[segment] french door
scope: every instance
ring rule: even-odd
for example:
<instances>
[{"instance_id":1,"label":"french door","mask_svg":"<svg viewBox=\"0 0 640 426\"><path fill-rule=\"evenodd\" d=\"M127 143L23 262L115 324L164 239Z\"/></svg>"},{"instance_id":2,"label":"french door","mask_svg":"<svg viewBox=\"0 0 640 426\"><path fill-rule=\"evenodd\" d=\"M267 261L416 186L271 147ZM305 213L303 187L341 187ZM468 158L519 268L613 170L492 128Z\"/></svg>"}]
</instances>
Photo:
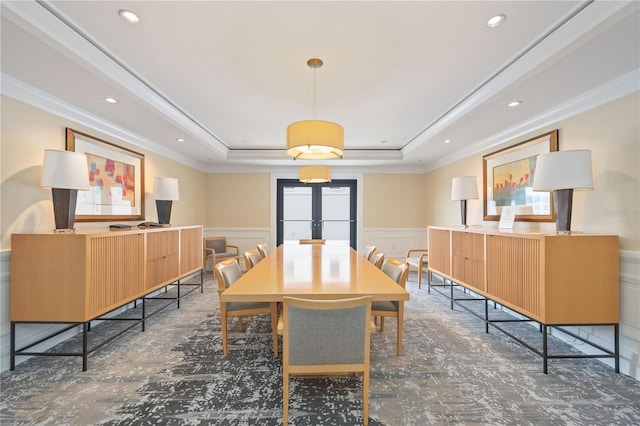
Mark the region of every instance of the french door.
<instances>
[{"instance_id":1,"label":"french door","mask_svg":"<svg viewBox=\"0 0 640 426\"><path fill-rule=\"evenodd\" d=\"M348 242L351 247L357 249L356 244L357 184L357 180L334 180L328 183L318 184L305 184L293 179L277 179L277 246L288 240L311 239L340 240Z\"/></svg>"}]
</instances>

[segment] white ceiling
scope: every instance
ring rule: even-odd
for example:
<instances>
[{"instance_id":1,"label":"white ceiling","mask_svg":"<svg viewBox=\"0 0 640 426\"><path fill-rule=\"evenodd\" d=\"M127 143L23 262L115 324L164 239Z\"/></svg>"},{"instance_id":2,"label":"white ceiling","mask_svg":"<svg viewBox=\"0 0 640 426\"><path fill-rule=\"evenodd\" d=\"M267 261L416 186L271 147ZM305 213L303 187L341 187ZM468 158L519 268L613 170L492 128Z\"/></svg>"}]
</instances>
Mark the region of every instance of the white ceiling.
<instances>
[{"instance_id":1,"label":"white ceiling","mask_svg":"<svg viewBox=\"0 0 640 426\"><path fill-rule=\"evenodd\" d=\"M640 2L526 1L408 1L367 2L327 1L251 2L237 1L75 1L27 2L1 1L1 40L2 94L23 100L135 145L205 171L255 171L304 165L285 156L285 129L291 122L313 118L313 71L306 66L307 58L320 57L325 65L317 71L316 118L337 122L345 127L345 158L323 162L336 167L385 171L424 171L493 147L588 108L640 89ZM140 18L139 24L128 24L117 15L120 9L133 10ZM502 25L492 30L485 26L486 19L500 12L508 17ZM524 101L517 109L505 106L514 99ZM103 102L105 96L117 98L117 105Z\"/></svg>"}]
</instances>

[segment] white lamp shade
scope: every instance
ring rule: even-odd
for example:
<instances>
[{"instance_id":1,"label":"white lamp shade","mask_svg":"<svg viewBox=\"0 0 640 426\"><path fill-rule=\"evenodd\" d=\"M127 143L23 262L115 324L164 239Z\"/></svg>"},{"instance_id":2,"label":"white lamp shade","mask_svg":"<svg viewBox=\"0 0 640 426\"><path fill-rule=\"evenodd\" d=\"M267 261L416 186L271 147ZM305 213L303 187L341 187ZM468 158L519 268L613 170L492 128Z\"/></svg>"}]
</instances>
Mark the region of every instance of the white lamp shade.
<instances>
[{"instance_id":1,"label":"white lamp shade","mask_svg":"<svg viewBox=\"0 0 640 426\"><path fill-rule=\"evenodd\" d=\"M80 153L71 151L55 150L46 149L44 153L43 168L41 186L47 188L85 190L89 190L89 175L86 155Z\"/></svg>"},{"instance_id":2,"label":"white lamp shade","mask_svg":"<svg viewBox=\"0 0 640 426\"><path fill-rule=\"evenodd\" d=\"M154 188L154 198L157 200L169 200L174 201L179 200L179 195L178 182L177 178L167 177L155 177Z\"/></svg>"},{"instance_id":3,"label":"white lamp shade","mask_svg":"<svg viewBox=\"0 0 640 426\"><path fill-rule=\"evenodd\" d=\"M591 150L569 150L567 151L559 151L542 154L537 157L534 175L533 191L552 191L564 189L575 189L584 190L593 188L592 177Z\"/></svg>"},{"instance_id":4,"label":"white lamp shade","mask_svg":"<svg viewBox=\"0 0 640 426\"><path fill-rule=\"evenodd\" d=\"M300 182L307 183L323 183L331 181L331 171L330 167L326 166L306 166L299 169L299 178Z\"/></svg>"},{"instance_id":5,"label":"white lamp shade","mask_svg":"<svg viewBox=\"0 0 640 426\"><path fill-rule=\"evenodd\" d=\"M342 157L344 149L344 131L342 126L333 122L317 120L308 120L293 123L287 127L287 154L295 159L313 159L318 160L338 158Z\"/></svg>"},{"instance_id":6,"label":"white lamp shade","mask_svg":"<svg viewBox=\"0 0 640 426\"><path fill-rule=\"evenodd\" d=\"M459 177L452 178L452 185L451 200L462 200L477 199L479 198L478 193L476 176L463 176Z\"/></svg>"}]
</instances>

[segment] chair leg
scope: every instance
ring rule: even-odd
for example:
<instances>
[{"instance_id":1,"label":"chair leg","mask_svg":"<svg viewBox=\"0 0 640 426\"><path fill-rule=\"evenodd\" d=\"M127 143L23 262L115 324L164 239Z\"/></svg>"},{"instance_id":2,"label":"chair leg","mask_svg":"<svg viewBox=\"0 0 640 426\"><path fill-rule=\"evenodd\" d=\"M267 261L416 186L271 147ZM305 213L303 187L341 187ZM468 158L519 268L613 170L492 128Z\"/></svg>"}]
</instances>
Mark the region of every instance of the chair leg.
<instances>
[{"instance_id":1,"label":"chair leg","mask_svg":"<svg viewBox=\"0 0 640 426\"><path fill-rule=\"evenodd\" d=\"M221 310L220 318L221 322L222 340L223 350L223 357L227 357L227 319L226 310L222 309L224 310Z\"/></svg>"},{"instance_id":2,"label":"chair leg","mask_svg":"<svg viewBox=\"0 0 640 426\"><path fill-rule=\"evenodd\" d=\"M283 371L283 426L287 426L288 422L288 414L289 394L289 375Z\"/></svg>"},{"instance_id":3,"label":"chair leg","mask_svg":"<svg viewBox=\"0 0 640 426\"><path fill-rule=\"evenodd\" d=\"M422 268L420 265L418 268L418 288L421 289L421 284L422 272Z\"/></svg>"},{"instance_id":4,"label":"chair leg","mask_svg":"<svg viewBox=\"0 0 640 426\"><path fill-rule=\"evenodd\" d=\"M368 425L369 415L368 417L369 407L369 371L367 368L363 373L363 424L366 426Z\"/></svg>"},{"instance_id":5,"label":"chair leg","mask_svg":"<svg viewBox=\"0 0 640 426\"><path fill-rule=\"evenodd\" d=\"M241 332L243 331L243 329L242 316L238 316L238 331Z\"/></svg>"},{"instance_id":6,"label":"chair leg","mask_svg":"<svg viewBox=\"0 0 640 426\"><path fill-rule=\"evenodd\" d=\"M381 332L384 331L384 318L382 315L380 318L380 330Z\"/></svg>"}]
</instances>

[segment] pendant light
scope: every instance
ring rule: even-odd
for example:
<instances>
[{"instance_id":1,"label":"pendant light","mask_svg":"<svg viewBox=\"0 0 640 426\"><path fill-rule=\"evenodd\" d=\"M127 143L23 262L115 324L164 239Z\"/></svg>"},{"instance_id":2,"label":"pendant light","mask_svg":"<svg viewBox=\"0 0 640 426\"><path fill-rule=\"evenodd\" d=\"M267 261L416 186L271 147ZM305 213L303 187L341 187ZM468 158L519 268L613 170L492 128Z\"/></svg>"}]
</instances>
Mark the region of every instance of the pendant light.
<instances>
[{"instance_id":1,"label":"pendant light","mask_svg":"<svg viewBox=\"0 0 640 426\"><path fill-rule=\"evenodd\" d=\"M314 89L313 112L313 119L293 123L288 126L286 142L287 154L295 159L304 159L321 160L338 158L342 158L344 150L344 132L343 127L336 123L325 121L315 119L316 99L316 70L323 65L323 60L316 58L312 58L307 61L307 65L314 70Z\"/></svg>"},{"instance_id":2,"label":"pendant light","mask_svg":"<svg viewBox=\"0 0 640 426\"><path fill-rule=\"evenodd\" d=\"M331 182L331 171L330 167L326 166L306 166L299 169L299 178L300 182L305 183L322 183Z\"/></svg>"}]
</instances>

